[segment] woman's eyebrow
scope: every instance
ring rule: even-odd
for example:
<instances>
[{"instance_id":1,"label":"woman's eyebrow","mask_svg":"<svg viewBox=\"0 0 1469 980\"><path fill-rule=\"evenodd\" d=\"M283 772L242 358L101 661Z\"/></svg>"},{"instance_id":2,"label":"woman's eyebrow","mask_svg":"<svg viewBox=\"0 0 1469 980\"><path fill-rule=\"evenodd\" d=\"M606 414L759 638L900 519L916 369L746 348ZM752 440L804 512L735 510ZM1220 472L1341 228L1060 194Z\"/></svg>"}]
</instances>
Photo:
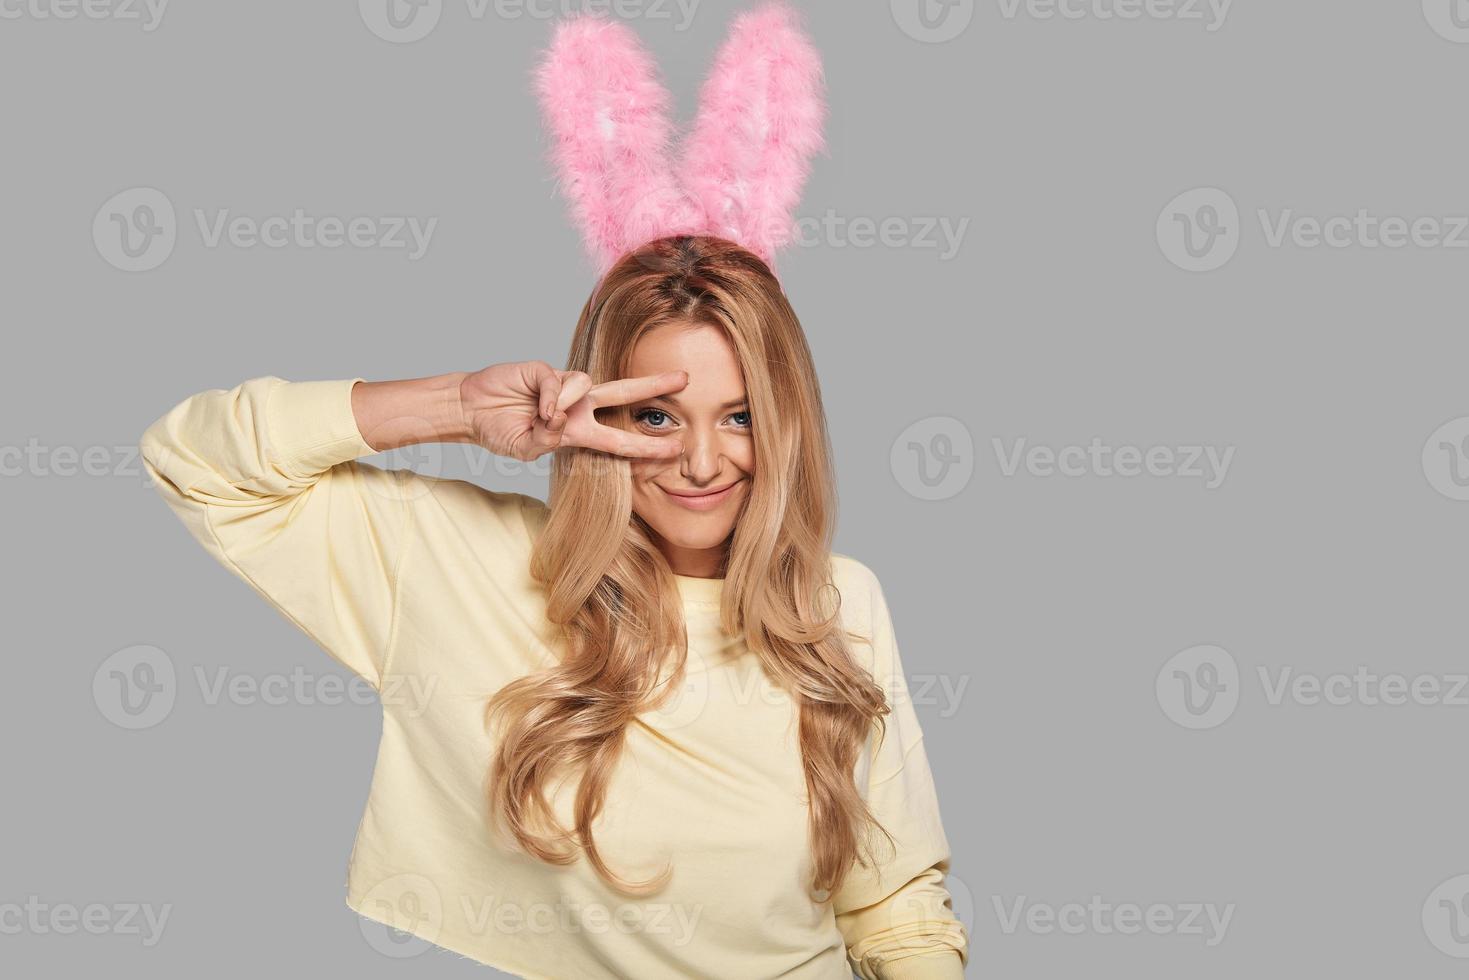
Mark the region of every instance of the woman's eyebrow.
<instances>
[{"instance_id":1,"label":"woman's eyebrow","mask_svg":"<svg viewBox=\"0 0 1469 980\"><path fill-rule=\"evenodd\" d=\"M658 395L647 400L651 402L658 401L666 402L677 407L682 407L679 399L674 395ZM720 411L747 405L747 398L738 398L726 402L719 407Z\"/></svg>"}]
</instances>

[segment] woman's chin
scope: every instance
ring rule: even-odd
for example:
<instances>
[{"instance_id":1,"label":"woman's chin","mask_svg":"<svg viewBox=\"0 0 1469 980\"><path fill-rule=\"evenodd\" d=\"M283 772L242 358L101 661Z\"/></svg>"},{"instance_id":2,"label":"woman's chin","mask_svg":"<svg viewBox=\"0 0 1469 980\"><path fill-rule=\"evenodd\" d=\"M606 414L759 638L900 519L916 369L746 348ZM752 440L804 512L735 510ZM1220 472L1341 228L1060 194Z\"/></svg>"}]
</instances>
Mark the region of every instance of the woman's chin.
<instances>
[{"instance_id":1,"label":"woman's chin","mask_svg":"<svg viewBox=\"0 0 1469 980\"><path fill-rule=\"evenodd\" d=\"M734 528L733 521L722 515L681 515L671 520L665 515L659 515L653 520L646 521L666 546L688 551L712 550L725 544Z\"/></svg>"},{"instance_id":2,"label":"woman's chin","mask_svg":"<svg viewBox=\"0 0 1469 980\"><path fill-rule=\"evenodd\" d=\"M681 529L663 535L665 541L674 547L690 551L710 550L721 546L727 541L732 528L723 524L719 524L708 527L700 528Z\"/></svg>"}]
</instances>

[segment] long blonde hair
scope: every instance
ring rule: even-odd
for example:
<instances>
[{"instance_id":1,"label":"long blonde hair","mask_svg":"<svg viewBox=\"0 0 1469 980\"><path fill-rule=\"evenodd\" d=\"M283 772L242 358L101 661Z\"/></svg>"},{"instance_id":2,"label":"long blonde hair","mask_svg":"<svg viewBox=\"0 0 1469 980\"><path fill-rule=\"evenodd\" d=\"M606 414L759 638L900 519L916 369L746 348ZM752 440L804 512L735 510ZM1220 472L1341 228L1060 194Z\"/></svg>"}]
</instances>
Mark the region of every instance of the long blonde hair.
<instances>
[{"instance_id":1,"label":"long blonde hair","mask_svg":"<svg viewBox=\"0 0 1469 980\"><path fill-rule=\"evenodd\" d=\"M586 372L595 383L622 378L641 334L672 321L711 324L726 330L744 374L756 458L749 497L728 543L720 615L722 630L743 640L799 711L799 741L807 789L813 900L827 900L862 854L869 824L887 836L854 784L854 767L865 743L890 709L881 688L853 657L839 619L829 551L836 509L830 446L816 373L803 331L779 284L764 261L732 242L707 236L676 236L651 242L624 257L605 275L581 311L566 369ZM591 832L633 716L660 706L681 683L688 652L681 600L671 568L633 509L629 459L603 452L565 447L554 452L547 521L531 557L531 574L547 593L547 618L561 627L568 652L556 666L511 681L490 699L486 723L504 722L487 784L491 814L500 814L517 842L539 860L566 866L583 850L601 878L624 893L647 894L662 888L673 868L638 885L615 875L600 854ZM561 827L544 790L553 774L580 772L572 829ZM629 428L631 409L614 405L600 421ZM663 667L675 671L660 691Z\"/></svg>"}]
</instances>

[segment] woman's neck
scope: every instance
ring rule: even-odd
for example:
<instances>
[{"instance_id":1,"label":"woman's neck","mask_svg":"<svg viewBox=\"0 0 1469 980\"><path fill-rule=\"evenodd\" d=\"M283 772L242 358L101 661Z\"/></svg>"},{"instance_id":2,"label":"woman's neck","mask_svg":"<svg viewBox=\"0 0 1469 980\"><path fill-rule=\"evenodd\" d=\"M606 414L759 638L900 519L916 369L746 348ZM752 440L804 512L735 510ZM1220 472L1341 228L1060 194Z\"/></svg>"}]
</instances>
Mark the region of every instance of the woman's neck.
<instances>
[{"instance_id":1,"label":"woman's neck","mask_svg":"<svg viewBox=\"0 0 1469 980\"><path fill-rule=\"evenodd\" d=\"M723 578L727 556L727 544L722 544L718 547L707 549L693 549L679 547L659 538L656 543L675 574L693 578Z\"/></svg>"}]
</instances>

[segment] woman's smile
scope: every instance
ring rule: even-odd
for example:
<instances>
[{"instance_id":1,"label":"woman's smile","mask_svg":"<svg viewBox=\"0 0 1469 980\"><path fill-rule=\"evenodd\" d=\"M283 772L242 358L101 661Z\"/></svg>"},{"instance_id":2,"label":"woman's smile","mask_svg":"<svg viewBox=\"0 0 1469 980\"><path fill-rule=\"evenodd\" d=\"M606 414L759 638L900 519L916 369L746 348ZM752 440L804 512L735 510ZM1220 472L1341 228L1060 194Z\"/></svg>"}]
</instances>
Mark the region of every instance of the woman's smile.
<instances>
[{"instance_id":1,"label":"woman's smile","mask_svg":"<svg viewBox=\"0 0 1469 980\"><path fill-rule=\"evenodd\" d=\"M674 490L664 487L659 487L674 503L692 510L703 511L715 509L734 496L735 489L744 481L740 479L712 491L702 491L694 489L682 490Z\"/></svg>"}]
</instances>

